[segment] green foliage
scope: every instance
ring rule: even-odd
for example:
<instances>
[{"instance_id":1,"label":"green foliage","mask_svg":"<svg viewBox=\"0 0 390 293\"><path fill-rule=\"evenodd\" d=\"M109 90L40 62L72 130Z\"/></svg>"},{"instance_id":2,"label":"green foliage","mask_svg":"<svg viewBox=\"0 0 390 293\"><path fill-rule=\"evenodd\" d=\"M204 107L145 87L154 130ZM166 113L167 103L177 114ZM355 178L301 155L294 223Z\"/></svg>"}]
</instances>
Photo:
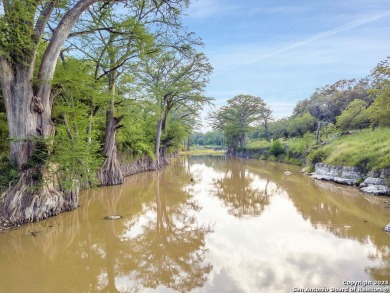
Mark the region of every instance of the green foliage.
<instances>
[{"instance_id":1,"label":"green foliage","mask_svg":"<svg viewBox=\"0 0 390 293\"><path fill-rule=\"evenodd\" d=\"M388 57L387 59L379 63L373 71L372 75L375 79L376 87L370 92L376 97L373 104L368 109L370 119L374 125L390 126L390 58Z\"/></svg>"},{"instance_id":2,"label":"green foliage","mask_svg":"<svg viewBox=\"0 0 390 293\"><path fill-rule=\"evenodd\" d=\"M234 149L237 149L237 142L240 140L244 140L246 135L250 129L250 126L255 123L260 123L262 120L267 129L270 118L272 113L262 98L249 95L239 95L232 98L227 101L227 106L222 107L215 112L210 114L210 118L213 128L224 132L224 134L227 140L227 144Z\"/></svg>"},{"instance_id":3,"label":"green foliage","mask_svg":"<svg viewBox=\"0 0 390 293\"><path fill-rule=\"evenodd\" d=\"M165 51L158 54L150 55L145 58L141 58L138 71L134 73L139 90L137 94L143 101L149 105L150 112L153 113L155 134L155 144L163 147L168 145L174 148L181 144L183 140L187 138L190 129L194 129L197 123L194 117L198 115L203 106L210 103L212 99L204 95L204 90L209 80L209 75L212 70L207 58L204 54L197 52L194 48L187 46L183 52L179 52L171 50ZM158 137L161 132L162 134L161 141L157 141ZM181 140L180 144L177 140Z\"/></svg>"},{"instance_id":4,"label":"green foliage","mask_svg":"<svg viewBox=\"0 0 390 293\"><path fill-rule=\"evenodd\" d=\"M352 129L360 129L365 128L369 125L370 121L369 119L369 115L366 108L368 103L359 99L355 99L357 100L352 101L342 113L341 115L337 117L337 121L336 126L343 130Z\"/></svg>"},{"instance_id":5,"label":"green foliage","mask_svg":"<svg viewBox=\"0 0 390 293\"><path fill-rule=\"evenodd\" d=\"M9 186L9 184L15 183L19 177L19 173L16 167L12 164L11 163L6 156L0 156L0 175L1 173L0 180L0 196Z\"/></svg>"},{"instance_id":6,"label":"green foliage","mask_svg":"<svg viewBox=\"0 0 390 293\"><path fill-rule=\"evenodd\" d=\"M310 113L315 119L326 122L336 123L336 117L341 115L341 114L352 101L358 99L363 100L369 103L372 102L372 98L369 93L370 84L369 84L368 79L357 80L353 79L351 80L340 80L331 85L327 85L316 90L309 99L306 99L299 102L294 109L293 113L293 117L302 115L306 112Z\"/></svg>"},{"instance_id":7,"label":"green foliage","mask_svg":"<svg viewBox=\"0 0 390 293\"><path fill-rule=\"evenodd\" d=\"M298 136L303 137L304 134L309 131L313 131L316 127L317 122L316 119L309 113L307 112L299 116L293 117L289 122L289 126L288 124L287 131L288 131L290 136Z\"/></svg>"},{"instance_id":8,"label":"green foliage","mask_svg":"<svg viewBox=\"0 0 390 293\"><path fill-rule=\"evenodd\" d=\"M63 188L72 188L75 182L80 182L81 184L90 185L96 183L95 175L104 160L100 154L101 144L98 137L101 137L101 127L99 127L104 121L103 113L98 112L92 115L107 98L102 93L101 89L102 85L96 82L91 72L91 68L90 64L70 58L66 60L66 66L58 65L53 83L53 87L58 88L57 98L55 101L53 109L53 119L56 125L56 133L53 144L53 153L49 160L55 167L52 171L60 173L63 179L62 183Z\"/></svg>"},{"instance_id":9,"label":"green foliage","mask_svg":"<svg viewBox=\"0 0 390 293\"><path fill-rule=\"evenodd\" d=\"M16 63L29 64L39 40L36 40L34 36L34 19L37 8L36 0L15 0L9 2L6 9L6 13L0 16L0 56L7 58Z\"/></svg>"},{"instance_id":10,"label":"green foliage","mask_svg":"<svg viewBox=\"0 0 390 293\"><path fill-rule=\"evenodd\" d=\"M80 182L86 184L96 183L95 173L104 161L100 154L101 145L97 142L97 132L92 130L91 134L87 132L89 122L89 118L86 112L87 108L80 103L76 103L72 106L62 105L61 107L64 124L57 124L53 155L50 157L50 161L60 166L55 171L65 175L63 185L71 187L74 182Z\"/></svg>"},{"instance_id":11,"label":"green foliage","mask_svg":"<svg viewBox=\"0 0 390 293\"><path fill-rule=\"evenodd\" d=\"M285 151L284 147L280 141L278 140L274 140L272 144L270 150L271 155L276 156L274 157L279 157L281 155L285 153Z\"/></svg>"},{"instance_id":12,"label":"green foliage","mask_svg":"<svg viewBox=\"0 0 390 293\"><path fill-rule=\"evenodd\" d=\"M390 126L390 87L388 86L387 86L383 88L377 93L378 95L373 104L368 108L369 116L370 120L376 125L386 126Z\"/></svg>"},{"instance_id":13,"label":"green foliage","mask_svg":"<svg viewBox=\"0 0 390 293\"><path fill-rule=\"evenodd\" d=\"M284 118L280 119L271 123L270 122L269 129L270 133L272 137L272 138L276 139L281 138L287 138L289 134L288 133L288 128L290 121L288 118Z\"/></svg>"},{"instance_id":14,"label":"green foliage","mask_svg":"<svg viewBox=\"0 0 390 293\"><path fill-rule=\"evenodd\" d=\"M145 154L153 158L154 154L154 145L153 141L154 137L155 129L154 119L148 115L148 109L139 102L129 102L125 101L124 106L120 108L121 113L124 117L120 124L124 127L117 132L117 146L119 151L135 158L139 157Z\"/></svg>"},{"instance_id":15,"label":"green foliage","mask_svg":"<svg viewBox=\"0 0 390 293\"><path fill-rule=\"evenodd\" d=\"M120 11L114 7L116 1L110 2L99 1L92 5L84 6L86 15L76 26L73 32L83 31L89 33L73 33L71 50L63 50L63 54L72 54L75 48L81 51L72 57L61 55L61 62L57 66L53 81L48 74L42 79L42 57L51 44L49 40L43 43L37 24L41 21L46 30L44 39L50 39L53 31L63 31L61 26L56 30L56 25L77 21L72 19L62 22L64 15L72 9L76 1L61 0L57 1L14 0L4 1L0 18L0 57L5 57L17 76L18 71L25 66L34 66L33 81L25 86L32 87L35 95L43 83L51 82L51 96L53 104L52 119L55 125L55 136L48 141L37 140L37 149L24 168L45 164L61 176L61 185L65 188L73 188L76 182L86 186L94 182L96 173L103 163L101 152L105 136L105 111L108 105L116 118L123 116L117 136L117 147L129 159L147 154L153 159L157 120L164 119L165 126L163 140L169 140L169 148L178 148L196 125L195 117L203 105L209 103L212 99L203 95L212 68L204 54L195 50L192 46L200 44L188 33L183 34L180 16L188 1L165 3L134 1L124 10ZM4 105L1 101L0 106L0 156L8 152L8 131ZM38 16L49 12L51 29L46 28L45 19ZM168 51L163 50L174 43L176 49ZM154 69L162 73L156 77ZM47 58L52 65L57 61ZM37 174L36 180L41 180L41 175ZM142 98L142 102L133 99ZM12 178L8 175L1 178ZM49 97L40 97L44 100Z\"/></svg>"},{"instance_id":16,"label":"green foliage","mask_svg":"<svg viewBox=\"0 0 390 293\"><path fill-rule=\"evenodd\" d=\"M314 134L307 133L301 138L291 138L284 141L275 141L271 143L264 140L248 141L248 150L259 152L262 159L273 160L277 159L286 163L299 164L307 163L310 166L320 162L336 165L359 166L362 170L367 171L374 169L381 169L390 167L390 128L381 127L374 131L367 129L355 132L349 135L338 136L330 134L328 140L319 145L314 143L315 138ZM287 150L284 154L279 154L273 149L280 149L280 146L274 147L280 143L282 147L286 146Z\"/></svg>"},{"instance_id":17,"label":"green foliage","mask_svg":"<svg viewBox=\"0 0 390 293\"><path fill-rule=\"evenodd\" d=\"M34 152L32 156L28 161L27 163L22 166L22 169L26 169L33 168L37 166L42 166L45 164L49 157L49 146L52 143L48 140L44 140L39 137L35 137L31 139L36 142L36 146Z\"/></svg>"},{"instance_id":18,"label":"green foliage","mask_svg":"<svg viewBox=\"0 0 390 293\"><path fill-rule=\"evenodd\" d=\"M339 134L337 129L335 125L332 123L328 123L328 124L322 127L321 130L321 138L324 140L332 140L337 138Z\"/></svg>"},{"instance_id":19,"label":"green foliage","mask_svg":"<svg viewBox=\"0 0 390 293\"><path fill-rule=\"evenodd\" d=\"M220 146L218 147L223 147L224 145L224 140L225 142L224 136L222 132L217 130L213 130L215 131L209 131L205 133L196 132L191 135L191 144L198 145L205 145L215 147Z\"/></svg>"},{"instance_id":20,"label":"green foliage","mask_svg":"<svg viewBox=\"0 0 390 293\"><path fill-rule=\"evenodd\" d=\"M169 126L165 134L163 134L162 139L163 144L166 142L168 142L170 149L177 149L181 147L182 143L187 136L189 135L190 129L188 128L179 121L181 120L172 120L169 124Z\"/></svg>"},{"instance_id":21,"label":"green foliage","mask_svg":"<svg viewBox=\"0 0 390 293\"><path fill-rule=\"evenodd\" d=\"M0 156L4 156L8 155L9 151L9 146L8 135L9 137L7 121L5 112L0 112ZM1 95L0 98L2 99Z\"/></svg>"},{"instance_id":22,"label":"green foliage","mask_svg":"<svg viewBox=\"0 0 390 293\"><path fill-rule=\"evenodd\" d=\"M313 165L314 165L317 163L325 161L326 158L329 154L329 149L327 153L326 150L325 150L321 148L320 149L316 149L309 154L306 159L307 163Z\"/></svg>"},{"instance_id":23,"label":"green foliage","mask_svg":"<svg viewBox=\"0 0 390 293\"><path fill-rule=\"evenodd\" d=\"M369 113L371 121L375 125L390 126L390 56L387 59L379 63L375 68L372 73L372 75L375 80L375 88L372 89L371 92L376 97L373 104L368 108Z\"/></svg>"},{"instance_id":24,"label":"green foliage","mask_svg":"<svg viewBox=\"0 0 390 293\"><path fill-rule=\"evenodd\" d=\"M314 134L307 133L302 137L297 137L290 139L286 140L286 146L287 144L289 154L295 157L301 157L306 155L304 154L307 154L314 144L315 138Z\"/></svg>"},{"instance_id":25,"label":"green foliage","mask_svg":"<svg viewBox=\"0 0 390 293\"><path fill-rule=\"evenodd\" d=\"M367 129L357 132L355 134L343 136L336 140L330 142L319 149L318 152L323 152L321 159L327 163L336 165L359 166L367 170L376 169L380 169L390 167L390 128L378 128L375 132Z\"/></svg>"}]
</instances>

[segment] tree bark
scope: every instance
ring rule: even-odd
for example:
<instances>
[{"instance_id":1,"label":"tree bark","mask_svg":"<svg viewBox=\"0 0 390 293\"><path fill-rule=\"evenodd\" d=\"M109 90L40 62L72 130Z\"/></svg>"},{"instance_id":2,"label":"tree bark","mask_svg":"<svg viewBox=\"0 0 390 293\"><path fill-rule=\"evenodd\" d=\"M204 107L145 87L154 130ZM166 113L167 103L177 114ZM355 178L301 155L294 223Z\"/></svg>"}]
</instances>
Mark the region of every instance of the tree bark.
<instances>
[{"instance_id":1,"label":"tree bark","mask_svg":"<svg viewBox=\"0 0 390 293\"><path fill-rule=\"evenodd\" d=\"M105 161L103 165L100 169L98 173L98 177L100 184L104 186L109 185L113 185L122 184L124 181L124 176L123 176L117 156L116 137L116 131L121 127L119 124L123 117L115 118L111 108L106 111L106 119L105 138L105 142L103 152L106 157Z\"/></svg>"},{"instance_id":2,"label":"tree bark","mask_svg":"<svg viewBox=\"0 0 390 293\"><path fill-rule=\"evenodd\" d=\"M240 145L242 149L245 149L246 147L246 138L245 134L246 133L240 135Z\"/></svg>"},{"instance_id":3,"label":"tree bark","mask_svg":"<svg viewBox=\"0 0 390 293\"><path fill-rule=\"evenodd\" d=\"M316 135L316 139L315 143L318 144L320 139L320 133L321 125L321 121L318 121L317 124Z\"/></svg>"},{"instance_id":4,"label":"tree bark","mask_svg":"<svg viewBox=\"0 0 390 293\"><path fill-rule=\"evenodd\" d=\"M50 81L52 80L59 55L63 46L69 35L72 28L79 17L88 7L100 0L80 0L65 14L57 26L51 38L48 46L44 54L40 65L38 78L39 84L39 88L37 96L41 99L44 110L41 117L42 123L42 137L50 137L54 135L54 125L51 119L51 114L53 101L50 97L51 89L51 85Z\"/></svg>"},{"instance_id":5,"label":"tree bark","mask_svg":"<svg viewBox=\"0 0 390 293\"><path fill-rule=\"evenodd\" d=\"M10 160L16 164L20 171L20 178L16 184L1 195L0 212L15 225L43 219L61 212L76 208L78 200L78 187L71 191L64 191L59 183L60 178L51 169L47 162L38 162L39 165L29 169L23 169L33 156L39 140L54 137L54 125L51 119L52 106L51 83L59 54L73 26L83 11L100 0L79 0L62 18L52 36L41 62L38 76L37 93L33 89L33 73L37 51L37 45L32 49L32 53L21 61L0 57L0 82L6 108L10 140ZM35 38L39 39L54 7L59 2L54 0L48 2L38 19L35 31ZM25 35L24 37L28 38L33 36Z\"/></svg>"},{"instance_id":6,"label":"tree bark","mask_svg":"<svg viewBox=\"0 0 390 293\"><path fill-rule=\"evenodd\" d=\"M155 146L155 154L156 168L159 169L160 167L160 147L161 143L162 125L162 119L158 120L157 123L156 139Z\"/></svg>"},{"instance_id":7,"label":"tree bark","mask_svg":"<svg viewBox=\"0 0 390 293\"><path fill-rule=\"evenodd\" d=\"M53 172L47 172L46 166L41 167L37 167L22 171L19 179L14 186L10 186L2 200L1 211L2 216L6 218L14 226L44 219L48 217L56 215L64 211L68 211L77 208L78 204L78 195L79 189L76 185L72 190L64 191L59 183L61 179L59 174L53 175Z\"/></svg>"},{"instance_id":8,"label":"tree bark","mask_svg":"<svg viewBox=\"0 0 390 293\"><path fill-rule=\"evenodd\" d=\"M39 106L39 100L34 105L33 96L33 92L31 80L32 78L32 69L26 66L21 65L13 66L4 58L0 58L0 80L5 103L10 140L10 160L20 168L25 164L32 155L34 151L36 142L35 138L39 135L40 125L38 124Z\"/></svg>"},{"instance_id":9,"label":"tree bark","mask_svg":"<svg viewBox=\"0 0 390 293\"><path fill-rule=\"evenodd\" d=\"M168 158L168 149L172 144L172 139L169 139L165 141L162 148L161 149L161 157L160 155L161 162L163 166L169 165Z\"/></svg>"},{"instance_id":10,"label":"tree bark","mask_svg":"<svg viewBox=\"0 0 390 293\"><path fill-rule=\"evenodd\" d=\"M270 135L268 126L268 122L266 121L264 121L264 125L266 137L267 142L268 141L270 141Z\"/></svg>"}]
</instances>

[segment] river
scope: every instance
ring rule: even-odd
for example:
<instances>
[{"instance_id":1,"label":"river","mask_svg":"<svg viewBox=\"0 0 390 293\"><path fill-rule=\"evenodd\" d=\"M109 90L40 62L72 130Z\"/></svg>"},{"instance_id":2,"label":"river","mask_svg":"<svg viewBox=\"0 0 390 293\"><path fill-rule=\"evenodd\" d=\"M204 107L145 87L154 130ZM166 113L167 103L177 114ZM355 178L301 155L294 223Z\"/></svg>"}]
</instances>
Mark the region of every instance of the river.
<instances>
[{"instance_id":1,"label":"river","mask_svg":"<svg viewBox=\"0 0 390 293\"><path fill-rule=\"evenodd\" d=\"M349 290L373 287L374 281L390 281L390 233L383 232L383 228L390 220L390 198L363 195L358 189L315 180L299 172L299 168L289 165L252 160L228 158L221 156L192 156L178 158L168 167L158 172L148 172L128 177L123 185L93 189L81 192L79 209L40 222L24 226L16 230L0 234L0 292L240 292L303 292L310 288L317 290ZM108 215L121 215L119 220L104 220ZM368 285L354 285L351 281L367 281ZM375 287L384 292L390 287L379 285Z\"/></svg>"}]
</instances>

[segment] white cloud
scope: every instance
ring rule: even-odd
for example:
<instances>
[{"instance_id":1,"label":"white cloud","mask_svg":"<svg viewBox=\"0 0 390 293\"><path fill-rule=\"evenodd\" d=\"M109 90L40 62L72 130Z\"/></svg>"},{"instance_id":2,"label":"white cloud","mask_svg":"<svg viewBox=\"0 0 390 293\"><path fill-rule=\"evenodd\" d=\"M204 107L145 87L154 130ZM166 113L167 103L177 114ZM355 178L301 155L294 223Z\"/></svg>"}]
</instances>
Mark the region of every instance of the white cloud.
<instances>
[{"instance_id":1,"label":"white cloud","mask_svg":"<svg viewBox=\"0 0 390 293\"><path fill-rule=\"evenodd\" d=\"M293 287L327 287L341 285L343 280L367 279L364 268L379 265L379 261L366 256L370 253L378 251L372 243L361 243L352 239L341 239L324 228L314 228L312 224L301 215L285 190L271 181L267 184L269 194L271 194L270 203L260 217L249 217L237 218L231 215L227 215L227 209L223 202L213 197L213 179L223 174L201 164L195 164L191 166L192 173L208 179L204 181L197 181L191 193L203 207L199 215L204 223L214 222L214 233L207 236L208 257L213 265L213 269L205 286L194 292L292 292ZM246 169L248 178L252 178L255 184L250 187L264 190L266 180ZM335 266L341 270L334 270Z\"/></svg>"},{"instance_id":2,"label":"white cloud","mask_svg":"<svg viewBox=\"0 0 390 293\"><path fill-rule=\"evenodd\" d=\"M240 94L249 94L260 96L270 105L275 117L281 117L291 114L293 107L298 101L308 97L319 87L333 83L340 79L361 78L370 74L370 70L389 55L390 40L388 36L390 32L390 11L384 0L363 1L347 0L316 3L305 1L294 1L294 5L287 0L276 3L271 1L261 1L201 0L193 3L192 11L194 15L191 24L197 24L199 29L203 32L206 45L204 49L214 68L210 83L205 95L216 98L216 106L220 108L228 99ZM285 102L285 104L275 104L275 102Z\"/></svg>"},{"instance_id":3,"label":"white cloud","mask_svg":"<svg viewBox=\"0 0 390 293\"><path fill-rule=\"evenodd\" d=\"M218 0L199 0L191 2L189 9L186 13L192 18L206 18L214 16L218 16L220 17L225 14L234 13L239 6L235 5L227 4Z\"/></svg>"},{"instance_id":4,"label":"white cloud","mask_svg":"<svg viewBox=\"0 0 390 293\"><path fill-rule=\"evenodd\" d=\"M390 16L390 11L385 12L385 13L371 17L366 19L358 20L340 27L314 35L304 40L275 51L263 56L256 61L260 61L264 59L278 55L285 52L311 43L318 40L337 34L341 32L345 31L364 25L382 18Z\"/></svg>"}]
</instances>

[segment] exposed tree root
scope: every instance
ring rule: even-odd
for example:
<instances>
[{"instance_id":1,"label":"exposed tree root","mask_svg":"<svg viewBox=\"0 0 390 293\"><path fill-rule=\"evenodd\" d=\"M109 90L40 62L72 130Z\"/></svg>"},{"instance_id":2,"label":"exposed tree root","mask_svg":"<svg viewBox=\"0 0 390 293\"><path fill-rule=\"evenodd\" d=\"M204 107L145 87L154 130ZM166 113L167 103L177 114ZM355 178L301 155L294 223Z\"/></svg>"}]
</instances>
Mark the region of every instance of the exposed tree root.
<instances>
[{"instance_id":1,"label":"exposed tree root","mask_svg":"<svg viewBox=\"0 0 390 293\"><path fill-rule=\"evenodd\" d=\"M100 169L98 173L98 178L102 186L109 186L113 185L122 184L124 181L124 177L121 170L120 164L117 158L116 153L116 148L114 148L110 154L109 153L103 165Z\"/></svg>"},{"instance_id":2,"label":"exposed tree root","mask_svg":"<svg viewBox=\"0 0 390 293\"><path fill-rule=\"evenodd\" d=\"M0 217L4 221L0 221L4 226L9 227L16 226L27 223L42 220L65 211L74 210L78 205L78 198L79 188L77 187L71 191L63 191L58 181L57 175L49 175L42 172L42 168L34 168L22 171L19 180L14 186L10 186L1 196L0 209Z\"/></svg>"}]
</instances>

